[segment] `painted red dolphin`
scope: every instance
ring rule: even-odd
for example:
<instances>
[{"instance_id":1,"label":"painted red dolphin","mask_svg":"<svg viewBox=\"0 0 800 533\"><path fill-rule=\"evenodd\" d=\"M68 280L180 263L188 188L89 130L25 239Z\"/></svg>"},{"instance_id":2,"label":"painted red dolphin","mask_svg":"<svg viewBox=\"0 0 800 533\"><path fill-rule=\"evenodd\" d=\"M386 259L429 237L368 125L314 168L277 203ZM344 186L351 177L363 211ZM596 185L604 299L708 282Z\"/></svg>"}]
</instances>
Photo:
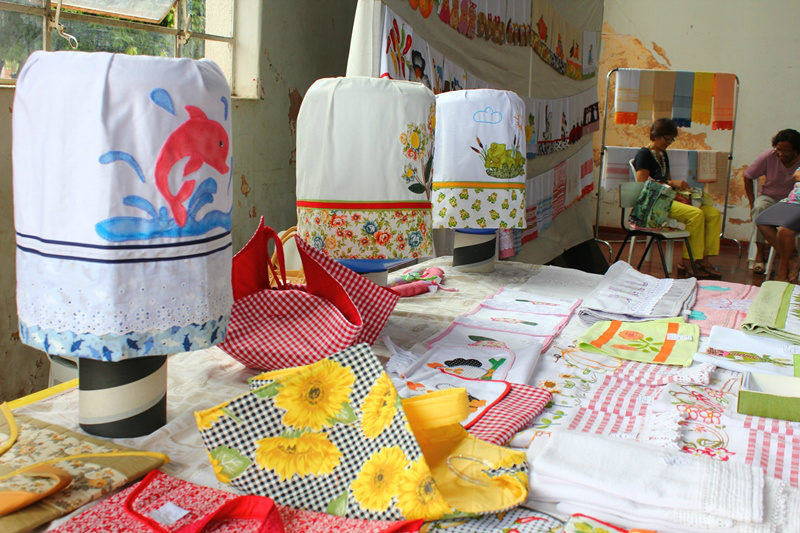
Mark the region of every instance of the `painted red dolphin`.
<instances>
[{"instance_id":1,"label":"painted red dolphin","mask_svg":"<svg viewBox=\"0 0 800 533\"><path fill-rule=\"evenodd\" d=\"M155 175L156 187L167 202L178 226L184 227L187 217L187 211L183 204L191 195L195 186L195 180L186 180L174 196L169 188L169 174L172 167L184 158L190 157L184 167L182 176L185 177L196 171L205 163L222 174L230 172L227 164L229 149L229 141L227 133L221 124L208 118L202 110L193 106L185 106L190 118L169 135L160 151L156 162Z\"/></svg>"}]
</instances>

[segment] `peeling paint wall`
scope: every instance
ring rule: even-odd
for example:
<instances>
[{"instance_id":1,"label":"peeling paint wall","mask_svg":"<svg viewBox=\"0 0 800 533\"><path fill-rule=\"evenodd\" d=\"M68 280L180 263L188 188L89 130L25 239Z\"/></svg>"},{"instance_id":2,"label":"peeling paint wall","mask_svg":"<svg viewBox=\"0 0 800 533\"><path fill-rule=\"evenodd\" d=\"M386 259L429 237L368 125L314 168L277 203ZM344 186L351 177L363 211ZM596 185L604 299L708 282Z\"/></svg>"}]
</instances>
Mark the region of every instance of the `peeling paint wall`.
<instances>
[{"instance_id":1,"label":"peeling paint wall","mask_svg":"<svg viewBox=\"0 0 800 533\"><path fill-rule=\"evenodd\" d=\"M318 0L305 0L294 2L272 2L263 10L260 100L234 100L232 113L235 185L233 228L234 251L240 249L252 234L261 215L265 216L267 223L280 230L295 224L295 135L297 114L305 91L318 78L345 75L356 1L334 2ZM0 401L13 399L46 387L49 366L45 355L22 344L18 341L15 297L14 234L12 196L11 149L11 117L14 89L0 87L0 310L0 368Z\"/></svg>"},{"instance_id":2,"label":"peeling paint wall","mask_svg":"<svg viewBox=\"0 0 800 533\"><path fill-rule=\"evenodd\" d=\"M606 0L601 62L598 73L601 110L605 104L606 74L615 67L721 72L735 73L739 78L740 86L726 236L749 242L752 226L742 181L743 172L756 156L769 147L772 136L784 127L800 130L800 106L795 104L794 89L800 85L800 71L792 55L800 40L795 24L800 8L796 0L774 0L768 3L749 0L712 1L674 0L668 3L652 0ZM730 150L730 132L711 131L709 126L695 125L682 131L672 148ZM648 142L649 127L615 126L612 120L607 129L606 145L641 146ZM601 208L601 225L616 227L619 223L616 193L606 193ZM717 184L707 189L721 210L724 202L724 184ZM600 135L595 135L595 157L598 164L601 144Z\"/></svg>"}]
</instances>

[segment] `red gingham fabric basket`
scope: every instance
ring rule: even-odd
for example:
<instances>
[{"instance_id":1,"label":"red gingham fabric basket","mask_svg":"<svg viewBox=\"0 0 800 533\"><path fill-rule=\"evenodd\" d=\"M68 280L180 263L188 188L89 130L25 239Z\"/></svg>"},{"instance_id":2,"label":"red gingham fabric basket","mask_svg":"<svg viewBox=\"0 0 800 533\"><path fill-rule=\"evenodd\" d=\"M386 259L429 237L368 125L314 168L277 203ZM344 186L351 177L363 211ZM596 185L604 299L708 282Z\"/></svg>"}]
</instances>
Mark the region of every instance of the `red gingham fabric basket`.
<instances>
[{"instance_id":1,"label":"red gingham fabric basket","mask_svg":"<svg viewBox=\"0 0 800 533\"><path fill-rule=\"evenodd\" d=\"M218 346L246 366L264 370L271 370L309 364L356 344L374 342L399 299L397 294L372 282L332 260L297 237L296 242L306 279L306 285L286 284L282 244L274 230L263 225L263 216L254 235L233 259L232 276L234 303L225 340ZM272 268L268 246L270 240L276 245L279 273L272 272L278 286L270 288L269 273Z\"/></svg>"}]
</instances>

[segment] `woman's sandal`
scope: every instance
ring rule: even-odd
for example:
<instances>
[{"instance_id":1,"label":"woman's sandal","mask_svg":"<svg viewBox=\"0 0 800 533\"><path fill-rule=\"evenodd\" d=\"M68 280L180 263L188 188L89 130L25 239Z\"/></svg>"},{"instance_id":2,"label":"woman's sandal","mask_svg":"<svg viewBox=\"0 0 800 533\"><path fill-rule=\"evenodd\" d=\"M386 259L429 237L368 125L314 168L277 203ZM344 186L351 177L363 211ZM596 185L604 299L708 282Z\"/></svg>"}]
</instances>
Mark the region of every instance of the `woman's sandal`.
<instances>
[{"instance_id":1,"label":"woman's sandal","mask_svg":"<svg viewBox=\"0 0 800 533\"><path fill-rule=\"evenodd\" d=\"M718 280L722 280L722 273L716 269L712 264L704 265L696 262L695 264L699 274L703 275L703 279Z\"/></svg>"},{"instance_id":2,"label":"woman's sandal","mask_svg":"<svg viewBox=\"0 0 800 533\"><path fill-rule=\"evenodd\" d=\"M764 274L766 270L766 266L764 262L758 261L760 262L755 262L753 266L752 271L757 274Z\"/></svg>"}]
</instances>

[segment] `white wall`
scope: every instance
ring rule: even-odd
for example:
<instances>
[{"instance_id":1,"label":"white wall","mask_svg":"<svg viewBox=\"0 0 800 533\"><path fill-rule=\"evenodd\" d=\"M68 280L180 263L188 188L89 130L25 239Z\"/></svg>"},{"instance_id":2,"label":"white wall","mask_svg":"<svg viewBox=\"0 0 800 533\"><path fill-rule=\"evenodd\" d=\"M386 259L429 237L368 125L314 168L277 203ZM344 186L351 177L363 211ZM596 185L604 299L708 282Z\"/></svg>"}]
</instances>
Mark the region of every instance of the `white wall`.
<instances>
[{"instance_id":1,"label":"white wall","mask_svg":"<svg viewBox=\"0 0 800 533\"><path fill-rule=\"evenodd\" d=\"M800 2L789 0L754 1L750 0L673 0L669 2L650 0L606 0L600 78L601 110L605 96L605 75L613 67L653 68L734 73L741 80L735 136L732 182L726 236L748 240L752 228L741 182L741 174L758 154L769 147L772 136L784 127L800 130L800 106L794 93L800 85L800 67L797 56L800 34L796 29L800 13ZM711 132L710 127L694 126L682 133L674 148L728 150L730 145L730 132ZM632 134L631 127L610 127L606 145L624 144L632 146L644 145L647 138L643 128ZM613 203L603 203L601 225L618 226L616 195L604 197ZM595 146L599 151L600 137L595 138Z\"/></svg>"}]
</instances>

